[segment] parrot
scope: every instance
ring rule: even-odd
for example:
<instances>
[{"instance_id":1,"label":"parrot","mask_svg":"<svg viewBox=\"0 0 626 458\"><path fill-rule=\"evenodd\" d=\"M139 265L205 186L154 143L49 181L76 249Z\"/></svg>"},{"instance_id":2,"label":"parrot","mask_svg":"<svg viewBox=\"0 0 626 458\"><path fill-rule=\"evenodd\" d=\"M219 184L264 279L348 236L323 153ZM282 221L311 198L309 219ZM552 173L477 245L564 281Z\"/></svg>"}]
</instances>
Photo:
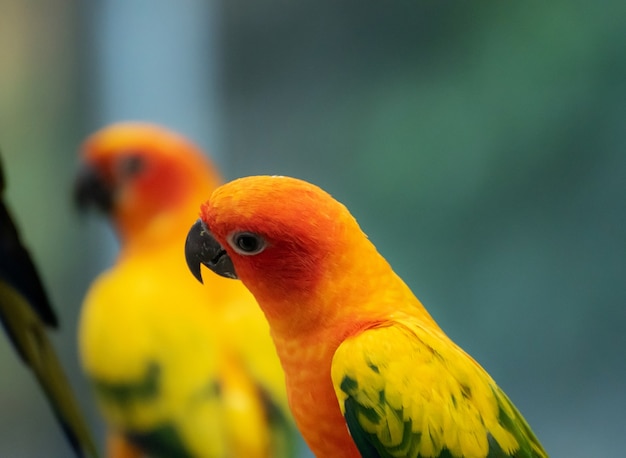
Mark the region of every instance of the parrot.
<instances>
[{"instance_id":1,"label":"parrot","mask_svg":"<svg viewBox=\"0 0 626 458\"><path fill-rule=\"evenodd\" d=\"M319 458L490 457L547 457L546 452L518 410L486 371L445 334L430 314L366 236L347 208L322 189L303 180L281 176L253 176L236 179L217 188L200 207L200 218L190 227L185 244L185 254L190 272L202 282L201 265L226 278L240 279L256 298L267 319L285 373L289 403L298 426L313 453Z\"/></svg>"},{"instance_id":2,"label":"parrot","mask_svg":"<svg viewBox=\"0 0 626 458\"><path fill-rule=\"evenodd\" d=\"M190 220L197 217L199 205L221 180L216 168L200 148L180 134L162 125L137 121L122 121L105 126L88 137L80 148L80 163L74 189L74 200L83 211L93 206L107 217L118 239L120 249L112 266L95 279L86 293L80 317L78 336L81 365L93 389L95 400L107 426L107 458L126 458L144 456L174 458L244 458L291 457L302 442L288 406L284 374L269 332L269 326L254 298L243 284L216 276L203 287L189 275L182 249Z\"/></svg>"},{"instance_id":3,"label":"parrot","mask_svg":"<svg viewBox=\"0 0 626 458\"><path fill-rule=\"evenodd\" d=\"M21 239L15 223L4 200L5 182L2 164L0 161L0 321L21 360L30 367L39 383L68 442L77 457L98 457L95 445L63 368L55 352L54 347L47 334L47 328L54 329L58 328L59 322L31 255Z\"/></svg>"}]
</instances>

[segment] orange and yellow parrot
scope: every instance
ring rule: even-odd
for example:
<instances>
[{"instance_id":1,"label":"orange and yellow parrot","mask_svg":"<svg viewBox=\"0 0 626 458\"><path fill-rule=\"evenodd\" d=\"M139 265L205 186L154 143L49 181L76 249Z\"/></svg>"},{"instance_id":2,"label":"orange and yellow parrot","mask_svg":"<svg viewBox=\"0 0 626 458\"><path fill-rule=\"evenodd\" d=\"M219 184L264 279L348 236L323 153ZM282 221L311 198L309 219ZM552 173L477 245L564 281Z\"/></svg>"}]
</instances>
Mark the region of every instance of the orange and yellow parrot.
<instances>
[{"instance_id":1,"label":"orange and yellow parrot","mask_svg":"<svg viewBox=\"0 0 626 458\"><path fill-rule=\"evenodd\" d=\"M293 178L260 176L239 179L219 187L201 208L201 218L191 227L184 250L191 273L201 280L201 263L223 276L241 279L257 299L266 316L286 375L290 406L303 435L317 458L486 457L544 457L548 456L522 416L485 370L445 335L412 292L377 251L347 209L320 188Z\"/></svg>"},{"instance_id":2,"label":"orange and yellow parrot","mask_svg":"<svg viewBox=\"0 0 626 458\"><path fill-rule=\"evenodd\" d=\"M206 457L259 458L290 456L296 428L288 408L284 376L269 333L269 327L253 297L242 284L214 276L203 288L189 275L182 250L190 219L197 218L199 203L217 186L219 178L214 167L197 147L181 136L160 126L144 123L118 123L100 130L87 139L81 149L82 169L77 180L76 199L82 208L93 204L108 216L119 238L120 252L114 265L95 280L85 297L79 332L81 363L94 388L96 399L109 429L108 458L143 456L174 458L202 458Z\"/></svg>"},{"instance_id":3,"label":"orange and yellow parrot","mask_svg":"<svg viewBox=\"0 0 626 458\"><path fill-rule=\"evenodd\" d=\"M4 201L4 192L5 184L2 166L0 162L0 321L16 351L26 365L31 368L45 395L70 445L78 457L97 456L96 449L85 421L79 409L72 390L52 344L48 337L46 328L56 328L59 323L30 254L20 238L17 228Z\"/></svg>"}]
</instances>

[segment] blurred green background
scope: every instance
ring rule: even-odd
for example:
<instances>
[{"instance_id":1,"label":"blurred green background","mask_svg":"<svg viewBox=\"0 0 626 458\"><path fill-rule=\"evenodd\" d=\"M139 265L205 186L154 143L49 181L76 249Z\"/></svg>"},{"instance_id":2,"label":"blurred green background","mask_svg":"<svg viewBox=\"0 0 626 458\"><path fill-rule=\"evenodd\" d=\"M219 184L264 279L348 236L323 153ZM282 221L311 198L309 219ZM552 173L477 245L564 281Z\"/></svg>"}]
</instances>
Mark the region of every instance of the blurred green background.
<instances>
[{"instance_id":1,"label":"blurred green background","mask_svg":"<svg viewBox=\"0 0 626 458\"><path fill-rule=\"evenodd\" d=\"M86 135L108 123L132 118L163 123L184 133L209 150L227 178L263 173L298 176L324 187L350 208L374 243L416 293L448 334L485 366L522 411L552 457L620 456L626 448L626 332L626 38L624 2L617 0L596 4L580 1L563 2L267 1L96 2L0 0L0 140L8 181L8 199L41 270L64 327L53 338L101 445L104 431L78 366L75 333L82 298L91 280L114 260L117 245L109 227L100 218L78 218L70 199L77 147ZM0 337L0 458L65 457L71 455L35 382L14 355L6 339Z\"/></svg>"}]
</instances>

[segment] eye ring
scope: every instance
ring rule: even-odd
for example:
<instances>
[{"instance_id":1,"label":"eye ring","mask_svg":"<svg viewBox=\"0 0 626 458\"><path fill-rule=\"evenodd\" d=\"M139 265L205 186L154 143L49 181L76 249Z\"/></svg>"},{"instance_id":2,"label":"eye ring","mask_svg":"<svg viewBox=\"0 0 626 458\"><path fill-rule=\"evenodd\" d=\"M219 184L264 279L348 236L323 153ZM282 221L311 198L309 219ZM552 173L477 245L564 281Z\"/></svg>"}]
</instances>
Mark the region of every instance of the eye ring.
<instances>
[{"instance_id":1,"label":"eye ring","mask_svg":"<svg viewBox=\"0 0 626 458\"><path fill-rule=\"evenodd\" d=\"M258 234L250 232L244 231L234 233L230 236L228 241L231 247L239 254L246 256L255 255L261 252L266 248L267 244L264 238Z\"/></svg>"}]
</instances>

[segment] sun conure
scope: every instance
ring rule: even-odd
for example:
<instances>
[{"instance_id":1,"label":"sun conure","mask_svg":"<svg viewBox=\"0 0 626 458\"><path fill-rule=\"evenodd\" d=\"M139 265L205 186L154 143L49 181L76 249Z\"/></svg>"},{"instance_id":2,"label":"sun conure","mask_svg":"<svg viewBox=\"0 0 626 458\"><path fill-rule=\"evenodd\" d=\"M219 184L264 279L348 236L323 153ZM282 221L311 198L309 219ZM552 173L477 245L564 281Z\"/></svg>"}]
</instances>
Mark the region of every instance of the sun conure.
<instances>
[{"instance_id":1,"label":"sun conure","mask_svg":"<svg viewBox=\"0 0 626 458\"><path fill-rule=\"evenodd\" d=\"M253 297L242 284L214 276L203 288L188 274L182 249L190 220L197 217L199 202L217 186L220 179L214 167L200 149L180 135L157 125L142 123L120 123L106 127L90 136L81 147L82 168L76 184L76 199L83 208L93 204L108 216L119 240L120 250L114 265L95 280L87 293L80 322L79 337L81 361L109 430L108 458L142 456L174 458L181 457L290 457L293 434L296 429L288 409L283 374L269 334L269 328Z\"/></svg>"},{"instance_id":2,"label":"sun conure","mask_svg":"<svg viewBox=\"0 0 626 458\"><path fill-rule=\"evenodd\" d=\"M290 406L301 431L317 458L486 457L546 457L545 451L518 410L485 370L449 338L368 239L345 206L314 185L293 178L261 176L238 179L218 188L201 207L201 216L189 231L185 251L190 270L199 279L201 263L225 277L241 279L254 295L267 318L286 376Z\"/></svg>"}]
</instances>

